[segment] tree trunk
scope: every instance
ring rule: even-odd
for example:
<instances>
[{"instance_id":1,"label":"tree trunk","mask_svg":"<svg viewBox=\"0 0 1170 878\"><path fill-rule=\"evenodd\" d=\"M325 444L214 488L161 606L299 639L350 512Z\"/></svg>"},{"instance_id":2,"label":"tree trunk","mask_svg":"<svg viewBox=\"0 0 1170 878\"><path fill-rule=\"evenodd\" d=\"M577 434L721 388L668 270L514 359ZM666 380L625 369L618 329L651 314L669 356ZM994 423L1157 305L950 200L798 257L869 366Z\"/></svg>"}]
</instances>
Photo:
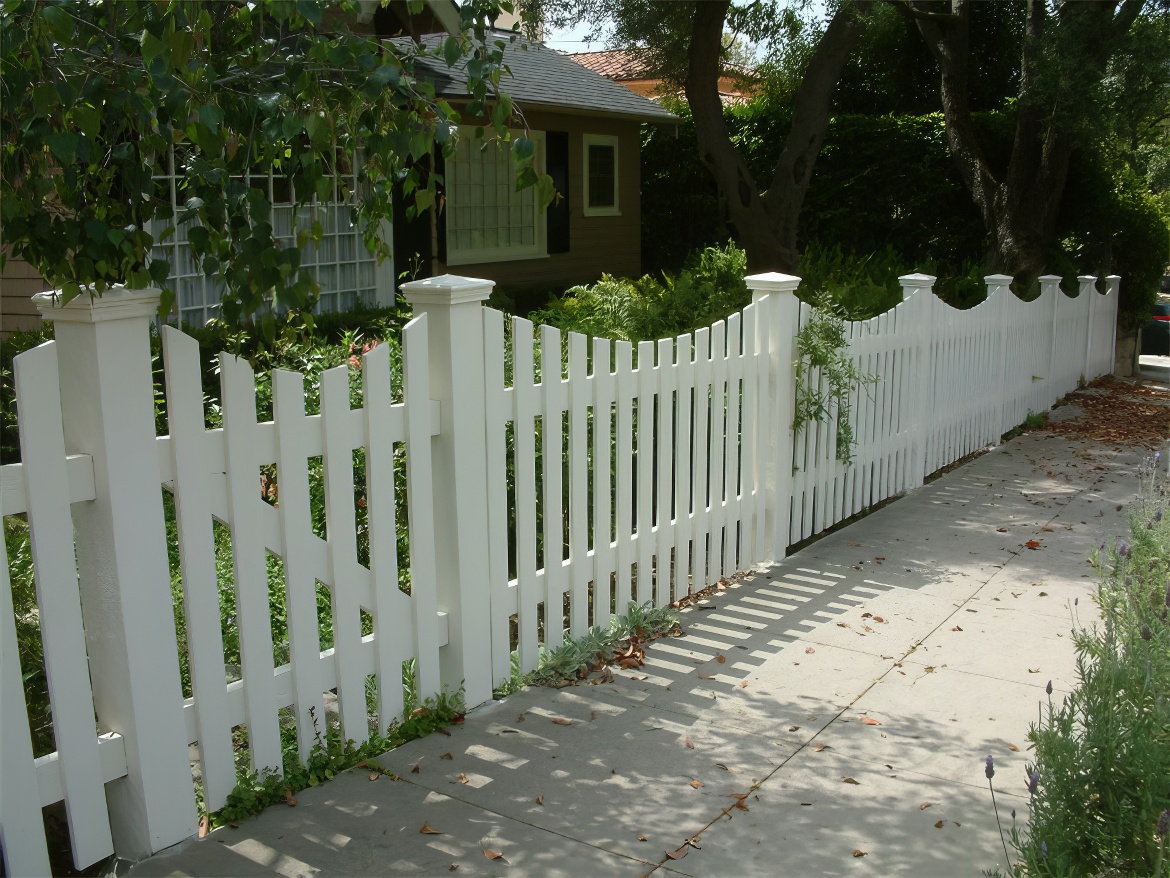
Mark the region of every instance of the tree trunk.
<instances>
[{"instance_id":1,"label":"tree trunk","mask_svg":"<svg viewBox=\"0 0 1170 878\"><path fill-rule=\"evenodd\" d=\"M1006 172L996 173L989 163L974 126L968 102L970 0L952 0L950 14L918 8L912 0L901 0L899 8L911 16L940 67L941 95L949 146L964 182L982 216L990 241L984 267L994 272L1012 275L1028 285L1043 272L1056 240L1057 221L1071 157L1079 132L1062 123L1051 103L1055 96L1041 94L1038 71L1044 40L1052 24L1045 0L1029 0L1021 69L1020 93L1011 156ZM1059 8L1060 24L1076 38L1071 49L1082 62L1077 73L1084 83L1100 79L1108 63L1112 39L1124 35L1140 11L1142 0L1124 0L1119 11L1116 2L1069 3Z\"/></svg>"},{"instance_id":2,"label":"tree trunk","mask_svg":"<svg viewBox=\"0 0 1170 878\"><path fill-rule=\"evenodd\" d=\"M855 6L850 2L841 3L813 55L794 100L792 125L766 193L761 191L746 164L733 145L726 126L718 90L724 24L730 0L702 0L696 4L688 53L688 70L685 88L695 125L700 159L712 174L725 201L730 219L746 250L750 272L774 270L795 273L798 267L797 226L799 215L830 118L831 99L843 66L861 30Z\"/></svg>"}]
</instances>

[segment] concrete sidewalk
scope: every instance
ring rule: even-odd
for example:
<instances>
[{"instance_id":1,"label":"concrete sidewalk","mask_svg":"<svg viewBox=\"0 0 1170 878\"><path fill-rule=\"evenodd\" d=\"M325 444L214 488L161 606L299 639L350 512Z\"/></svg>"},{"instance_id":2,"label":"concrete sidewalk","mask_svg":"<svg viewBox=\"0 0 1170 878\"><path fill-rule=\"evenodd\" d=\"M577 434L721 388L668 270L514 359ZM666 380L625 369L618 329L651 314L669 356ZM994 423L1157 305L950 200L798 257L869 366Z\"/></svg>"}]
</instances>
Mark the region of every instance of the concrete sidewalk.
<instances>
[{"instance_id":1,"label":"concrete sidewalk","mask_svg":"<svg viewBox=\"0 0 1170 878\"><path fill-rule=\"evenodd\" d=\"M464 724L393 751L379 760L401 780L355 770L299 795L296 808L272 807L256 818L156 856L131 870L134 876L447 875L606 876L975 875L1004 861L983 766L988 753L996 757L995 789L1004 823L1027 820L1026 735L1051 679L1057 699L1074 684L1072 621L1093 622L1095 577L1086 560L1096 542L1126 533L1123 506L1134 497L1139 454L1035 432L1001 446L683 614L684 636L653 643L643 670L618 672L612 684L529 690L472 711ZM420 834L424 822L440 834ZM504 854L489 861L483 849Z\"/></svg>"}]
</instances>

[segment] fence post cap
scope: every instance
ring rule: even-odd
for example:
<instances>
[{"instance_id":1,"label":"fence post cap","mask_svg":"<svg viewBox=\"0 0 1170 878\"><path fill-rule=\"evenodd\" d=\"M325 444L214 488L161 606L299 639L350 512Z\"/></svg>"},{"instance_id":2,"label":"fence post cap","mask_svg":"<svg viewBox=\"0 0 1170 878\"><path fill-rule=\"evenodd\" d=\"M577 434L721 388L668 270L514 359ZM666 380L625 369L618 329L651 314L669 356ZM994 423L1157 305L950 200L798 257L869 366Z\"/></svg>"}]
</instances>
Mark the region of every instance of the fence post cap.
<instances>
[{"instance_id":1,"label":"fence post cap","mask_svg":"<svg viewBox=\"0 0 1170 878\"><path fill-rule=\"evenodd\" d=\"M1096 276L1086 275L1082 275L1077 278L1079 282L1086 283L1096 283L1098 279Z\"/></svg>"},{"instance_id":2,"label":"fence post cap","mask_svg":"<svg viewBox=\"0 0 1170 878\"><path fill-rule=\"evenodd\" d=\"M746 286L754 292L766 293L783 292L795 292L801 281L800 277L785 274L777 272L766 272L745 277Z\"/></svg>"},{"instance_id":3,"label":"fence post cap","mask_svg":"<svg viewBox=\"0 0 1170 878\"><path fill-rule=\"evenodd\" d=\"M1122 279L1120 275L1112 274L1106 276L1106 280L1111 281L1119 281Z\"/></svg>"},{"instance_id":4,"label":"fence post cap","mask_svg":"<svg viewBox=\"0 0 1170 878\"><path fill-rule=\"evenodd\" d=\"M1048 274L1039 276L1038 279L1041 282L1056 282L1058 283L1062 281L1062 277L1059 275Z\"/></svg>"},{"instance_id":5,"label":"fence post cap","mask_svg":"<svg viewBox=\"0 0 1170 878\"><path fill-rule=\"evenodd\" d=\"M440 276L403 283L400 287L408 303L415 305L454 305L472 302L482 302L490 296L495 284L492 280L445 274Z\"/></svg>"},{"instance_id":6,"label":"fence post cap","mask_svg":"<svg viewBox=\"0 0 1170 878\"><path fill-rule=\"evenodd\" d=\"M47 291L35 294L32 299L43 319L61 322L96 323L113 320L150 317L157 313L162 291L156 288L128 289L121 285L114 285L100 295L94 295L86 289L67 303L61 304L60 291Z\"/></svg>"},{"instance_id":7,"label":"fence post cap","mask_svg":"<svg viewBox=\"0 0 1170 878\"><path fill-rule=\"evenodd\" d=\"M926 288L931 288L938 278L922 273L912 273L906 275L900 276L898 280L904 288L911 288L915 289Z\"/></svg>"},{"instance_id":8,"label":"fence post cap","mask_svg":"<svg viewBox=\"0 0 1170 878\"><path fill-rule=\"evenodd\" d=\"M1006 274L992 274L984 277L985 284L994 285L1009 285L1014 281L1014 277Z\"/></svg>"}]
</instances>

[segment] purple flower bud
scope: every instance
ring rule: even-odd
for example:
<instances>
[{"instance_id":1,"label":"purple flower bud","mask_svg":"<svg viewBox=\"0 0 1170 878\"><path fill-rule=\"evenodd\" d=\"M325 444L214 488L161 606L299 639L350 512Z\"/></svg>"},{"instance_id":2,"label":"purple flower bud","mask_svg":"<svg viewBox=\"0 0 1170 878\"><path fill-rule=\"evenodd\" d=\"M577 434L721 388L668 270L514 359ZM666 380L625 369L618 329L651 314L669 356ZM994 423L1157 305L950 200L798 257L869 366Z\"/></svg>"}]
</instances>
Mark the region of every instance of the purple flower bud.
<instances>
[{"instance_id":1,"label":"purple flower bud","mask_svg":"<svg viewBox=\"0 0 1170 878\"><path fill-rule=\"evenodd\" d=\"M994 763L992 755L989 754L986 758L985 763L985 775L989 780L993 778L995 772L994 767Z\"/></svg>"},{"instance_id":2,"label":"purple flower bud","mask_svg":"<svg viewBox=\"0 0 1170 878\"><path fill-rule=\"evenodd\" d=\"M1164 838L1170 834L1170 808L1162 812L1158 820L1156 827L1156 834L1160 837Z\"/></svg>"},{"instance_id":3,"label":"purple flower bud","mask_svg":"<svg viewBox=\"0 0 1170 878\"><path fill-rule=\"evenodd\" d=\"M1041 851L1043 858L1047 859L1048 855L1048 847L1045 841L1042 841L1041 846Z\"/></svg>"},{"instance_id":4,"label":"purple flower bud","mask_svg":"<svg viewBox=\"0 0 1170 878\"><path fill-rule=\"evenodd\" d=\"M1051 696L1053 692L1053 687L1052 680L1049 680L1046 687L1046 695Z\"/></svg>"},{"instance_id":5,"label":"purple flower bud","mask_svg":"<svg viewBox=\"0 0 1170 878\"><path fill-rule=\"evenodd\" d=\"M1040 773L1034 769L1030 774L1026 787L1030 794L1035 794L1040 776Z\"/></svg>"},{"instance_id":6,"label":"purple flower bud","mask_svg":"<svg viewBox=\"0 0 1170 878\"><path fill-rule=\"evenodd\" d=\"M1118 541L1117 548L1117 552L1119 556L1128 558L1131 554L1131 550L1129 545L1126 540L1122 539Z\"/></svg>"}]
</instances>

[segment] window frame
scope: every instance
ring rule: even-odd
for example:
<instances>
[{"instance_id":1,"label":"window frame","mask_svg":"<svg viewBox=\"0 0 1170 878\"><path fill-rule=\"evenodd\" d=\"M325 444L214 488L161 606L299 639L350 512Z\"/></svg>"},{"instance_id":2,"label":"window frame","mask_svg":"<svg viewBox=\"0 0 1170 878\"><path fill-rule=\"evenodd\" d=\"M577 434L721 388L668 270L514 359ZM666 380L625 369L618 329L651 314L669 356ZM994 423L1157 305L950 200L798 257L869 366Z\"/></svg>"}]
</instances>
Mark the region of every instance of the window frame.
<instances>
[{"instance_id":1,"label":"window frame","mask_svg":"<svg viewBox=\"0 0 1170 878\"><path fill-rule=\"evenodd\" d=\"M619 137L614 135L586 133L582 139L582 203L584 216L621 216L620 193L620 171L619 160L620 154ZM594 206L590 205L590 146L612 146L614 159L613 190L613 205Z\"/></svg>"},{"instance_id":2,"label":"window frame","mask_svg":"<svg viewBox=\"0 0 1170 878\"><path fill-rule=\"evenodd\" d=\"M541 259L549 258L547 246L546 210L539 207L536 201L535 190L530 188L533 200L534 243L523 247L464 249L457 250L453 246L453 221L456 215L454 211L458 205L455 195L455 185L458 179L457 162L453 174L452 159L447 159L444 164L444 198L446 258L443 263L448 266ZM545 163L545 131L534 131L510 130L513 139L524 135L536 143L534 166L538 173L544 173ZM465 138L477 149L474 127L460 126L459 138Z\"/></svg>"}]
</instances>

